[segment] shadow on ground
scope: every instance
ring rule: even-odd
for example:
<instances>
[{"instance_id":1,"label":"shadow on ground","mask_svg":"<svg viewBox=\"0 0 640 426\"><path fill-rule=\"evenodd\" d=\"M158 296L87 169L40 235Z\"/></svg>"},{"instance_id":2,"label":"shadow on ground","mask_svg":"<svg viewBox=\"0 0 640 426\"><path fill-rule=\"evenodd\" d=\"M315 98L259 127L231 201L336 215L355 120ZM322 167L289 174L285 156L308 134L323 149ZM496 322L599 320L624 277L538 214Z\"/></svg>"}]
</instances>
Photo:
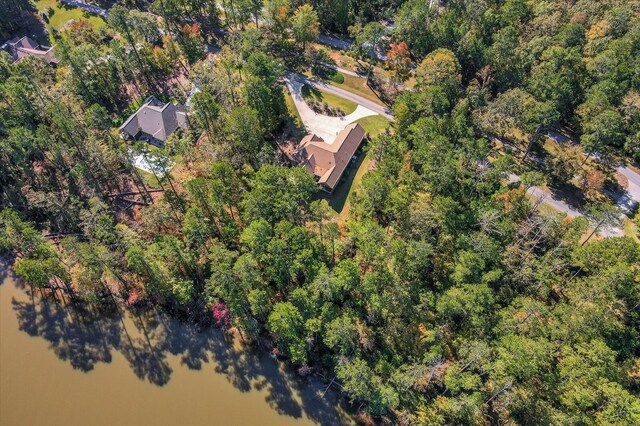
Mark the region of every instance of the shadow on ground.
<instances>
[{"instance_id":1,"label":"shadow on ground","mask_svg":"<svg viewBox=\"0 0 640 426\"><path fill-rule=\"evenodd\" d=\"M563 201L573 208L583 213L588 201L584 198L584 192L580 188L570 183L560 185L548 185L554 199L562 200Z\"/></svg>"}]
</instances>

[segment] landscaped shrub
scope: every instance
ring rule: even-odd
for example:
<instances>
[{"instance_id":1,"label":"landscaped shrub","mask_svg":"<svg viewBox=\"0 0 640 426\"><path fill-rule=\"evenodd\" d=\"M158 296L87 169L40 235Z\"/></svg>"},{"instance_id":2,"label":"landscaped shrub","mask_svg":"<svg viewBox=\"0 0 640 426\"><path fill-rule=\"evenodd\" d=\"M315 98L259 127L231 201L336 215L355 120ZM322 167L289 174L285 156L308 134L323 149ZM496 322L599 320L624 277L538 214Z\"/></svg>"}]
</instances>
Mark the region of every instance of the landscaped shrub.
<instances>
[{"instance_id":1,"label":"landscaped shrub","mask_svg":"<svg viewBox=\"0 0 640 426\"><path fill-rule=\"evenodd\" d=\"M343 84L344 82L344 75L341 73L335 70L333 70L334 72L328 76L328 79L337 84Z\"/></svg>"}]
</instances>

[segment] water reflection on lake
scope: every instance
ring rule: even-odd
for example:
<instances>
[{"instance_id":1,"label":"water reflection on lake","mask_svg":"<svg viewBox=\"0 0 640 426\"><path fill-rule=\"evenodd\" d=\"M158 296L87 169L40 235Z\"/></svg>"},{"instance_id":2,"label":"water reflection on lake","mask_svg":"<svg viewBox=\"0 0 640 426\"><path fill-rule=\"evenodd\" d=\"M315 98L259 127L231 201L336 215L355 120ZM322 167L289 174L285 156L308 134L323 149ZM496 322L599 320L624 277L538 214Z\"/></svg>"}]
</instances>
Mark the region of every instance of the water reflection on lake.
<instances>
[{"instance_id":1,"label":"water reflection on lake","mask_svg":"<svg viewBox=\"0 0 640 426\"><path fill-rule=\"evenodd\" d=\"M315 379L301 379L294 373L283 368L267 354L259 355L227 340L219 330L211 329L202 330L160 314L133 315L80 313L51 301L35 298L19 286L7 268L0 262L0 424L4 426L19 425L124 425L135 424L174 425L238 425L337 424L352 423L335 394L330 391L321 397L326 385Z\"/></svg>"}]
</instances>

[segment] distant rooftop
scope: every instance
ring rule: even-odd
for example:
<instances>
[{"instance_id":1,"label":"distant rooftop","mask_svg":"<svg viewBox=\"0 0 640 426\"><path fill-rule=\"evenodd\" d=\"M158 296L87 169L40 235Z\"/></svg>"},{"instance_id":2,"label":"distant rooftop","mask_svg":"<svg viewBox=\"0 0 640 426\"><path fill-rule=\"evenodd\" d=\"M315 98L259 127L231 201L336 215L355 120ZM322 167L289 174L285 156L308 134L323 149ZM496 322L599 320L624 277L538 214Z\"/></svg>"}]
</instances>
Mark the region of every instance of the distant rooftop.
<instances>
[{"instance_id":1,"label":"distant rooftop","mask_svg":"<svg viewBox=\"0 0 640 426\"><path fill-rule=\"evenodd\" d=\"M47 47L41 46L34 40L26 36L20 38L17 37L10 40L3 45L14 58L14 60L19 61L26 56L32 56L44 58L48 63L55 64L59 63L59 59L54 56L53 47Z\"/></svg>"},{"instance_id":2,"label":"distant rooftop","mask_svg":"<svg viewBox=\"0 0 640 426\"><path fill-rule=\"evenodd\" d=\"M139 109L127 119L119 129L123 138L131 140L145 140L151 143L159 145L163 144L174 131L179 127L187 128L187 120L184 106L180 104L164 103L153 96L149 96Z\"/></svg>"}]
</instances>

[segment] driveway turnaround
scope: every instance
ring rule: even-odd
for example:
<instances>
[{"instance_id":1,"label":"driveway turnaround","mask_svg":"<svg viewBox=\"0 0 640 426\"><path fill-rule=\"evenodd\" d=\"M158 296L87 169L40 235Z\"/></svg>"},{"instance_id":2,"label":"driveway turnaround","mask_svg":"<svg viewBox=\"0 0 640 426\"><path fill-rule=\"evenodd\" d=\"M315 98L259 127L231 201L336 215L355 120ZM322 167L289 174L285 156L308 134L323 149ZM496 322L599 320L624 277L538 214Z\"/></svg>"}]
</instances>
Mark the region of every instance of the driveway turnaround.
<instances>
[{"instance_id":1,"label":"driveway turnaround","mask_svg":"<svg viewBox=\"0 0 640 426\"><path fill-rule=\"evenodd\" d=\"M308 82L303 79L295 78L295 74L288 73L285 79L286 84L292 96L293 100L308 133L312 133L322 138L328 143L332 143L338 133L342 130L349 124L361 118L369 116L377 115L378 113L359 104L354 112L344 117L331 117L323 114L319 114L312 110L303 98L302 93L302 86ZM319 90L324 90L320 86Z\"/></svg>"}]
</instances>

